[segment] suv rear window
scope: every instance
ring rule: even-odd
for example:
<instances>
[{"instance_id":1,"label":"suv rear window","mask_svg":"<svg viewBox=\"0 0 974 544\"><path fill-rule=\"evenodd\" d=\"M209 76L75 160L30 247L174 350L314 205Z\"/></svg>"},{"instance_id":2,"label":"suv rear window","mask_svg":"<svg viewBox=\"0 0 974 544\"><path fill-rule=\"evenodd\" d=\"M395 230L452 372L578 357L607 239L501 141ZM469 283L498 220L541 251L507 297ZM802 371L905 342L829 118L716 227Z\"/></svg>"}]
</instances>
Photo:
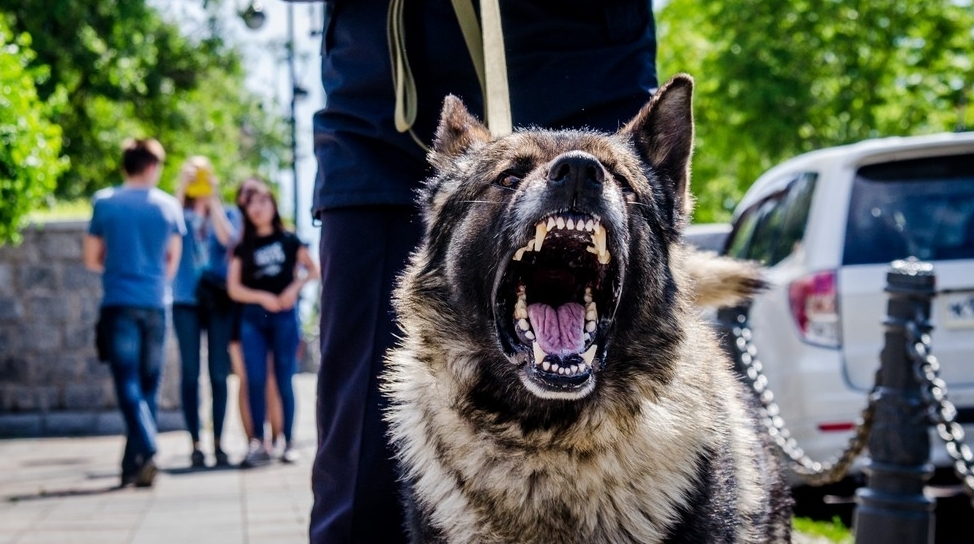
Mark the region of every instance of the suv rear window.
<instances>
[{"instance_id":1,"label":"suv rear window","mask_svg":"<svg viewBox=\"0 0 974 544\"><path fill-rule=\"evenodd\" d=\"M774 265L792 254L802 242L809 211L812 196L817 178L816 173L804 173L791 180L784 189L771 194L745 211L737 221L729 237L724 253L735 258L755 260L766 266Z\"/></svg>"},{"instance_id":2,"label":"suv rear window","mask_svg":"<svg viewBox=\"0 0 974 544\"><path fill-rule=\"evenodd\" d=\"M859 170L853 184L845 241L843 265L886 263L911 256L924 260L974 259L974 154L916 159L865 166Z\"/></svg>"}]
</instances>

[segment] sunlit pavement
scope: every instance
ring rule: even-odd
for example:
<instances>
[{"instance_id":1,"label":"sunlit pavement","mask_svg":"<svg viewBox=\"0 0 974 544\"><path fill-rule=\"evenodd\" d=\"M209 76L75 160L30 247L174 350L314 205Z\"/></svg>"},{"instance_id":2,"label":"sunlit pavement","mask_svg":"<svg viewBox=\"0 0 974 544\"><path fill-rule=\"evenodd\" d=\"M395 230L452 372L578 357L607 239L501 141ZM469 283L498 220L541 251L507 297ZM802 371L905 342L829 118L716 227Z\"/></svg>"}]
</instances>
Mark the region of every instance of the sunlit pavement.
<instances>
[{"instance_id":1,"label":"sunlit pavement","mask_svg":"<svg viewBox=\"0 0 974 544\"><path fill-rule=\"evenodd\" d=\"M119 462L124 442L122 436L10 439L0 441L0 544L53 543L61 544L162 543L307 543L307 529L311 505L310 474L316 439L314 412L316 375L299 373L294 380L297 406L293 439L300 457L293 465L275 461L264 467L243 470L236 467L246 451L246 442L236 407L236 379L231 376L229 408L223 442L233 468L190 469L191 444L186 431L161 432L156 460L160 470L152 488L120 488ZM204 443L208 466L213 463L210 441Z\"/></svg>"}]
</instances>

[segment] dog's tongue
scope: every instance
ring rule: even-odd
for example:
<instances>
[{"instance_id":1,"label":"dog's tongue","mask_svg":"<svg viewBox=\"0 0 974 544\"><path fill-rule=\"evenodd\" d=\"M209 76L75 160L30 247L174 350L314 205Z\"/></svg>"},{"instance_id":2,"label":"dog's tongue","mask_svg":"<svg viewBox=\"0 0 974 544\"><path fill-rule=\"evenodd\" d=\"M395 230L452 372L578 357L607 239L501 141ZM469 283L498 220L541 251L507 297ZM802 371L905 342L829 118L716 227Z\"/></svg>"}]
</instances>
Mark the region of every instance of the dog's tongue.
<instances>
[{"instance_id":1,"label":"dog's tongue","mask_svg":"<svg viewBox=\"0 0 974 544\"><path fill-rule=\"evenodd\" d=\"M561 306L556 309L546 304L535 303L528 306L528 312L531 324L541 348L546 354L562 356L581 352L584 346L583 336L584 328L585 308L579 303L568 303Z\"/></svg>"}]
</instances>

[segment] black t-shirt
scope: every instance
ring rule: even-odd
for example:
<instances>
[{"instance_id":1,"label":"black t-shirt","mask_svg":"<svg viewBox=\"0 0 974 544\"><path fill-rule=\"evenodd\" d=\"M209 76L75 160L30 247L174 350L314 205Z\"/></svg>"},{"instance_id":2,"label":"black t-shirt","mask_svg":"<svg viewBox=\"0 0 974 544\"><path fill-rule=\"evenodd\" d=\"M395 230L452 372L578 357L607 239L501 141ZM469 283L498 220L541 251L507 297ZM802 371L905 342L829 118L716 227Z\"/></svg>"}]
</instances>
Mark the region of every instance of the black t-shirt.
<instances>
[{"instance_id":1,"label":"black t-shirt","mask_svg":"<svg viewBox=\"0 0 974 544\"><path fill-rule=\"evenodd\" d=\"M234 250L234 256L241 259L241 283L248 288L279 294L294 280L294 273L299 248L305 245L293 232L283 231L264 237L258 237L249 243L241 242Z\"/></svg>"}]
</instances>

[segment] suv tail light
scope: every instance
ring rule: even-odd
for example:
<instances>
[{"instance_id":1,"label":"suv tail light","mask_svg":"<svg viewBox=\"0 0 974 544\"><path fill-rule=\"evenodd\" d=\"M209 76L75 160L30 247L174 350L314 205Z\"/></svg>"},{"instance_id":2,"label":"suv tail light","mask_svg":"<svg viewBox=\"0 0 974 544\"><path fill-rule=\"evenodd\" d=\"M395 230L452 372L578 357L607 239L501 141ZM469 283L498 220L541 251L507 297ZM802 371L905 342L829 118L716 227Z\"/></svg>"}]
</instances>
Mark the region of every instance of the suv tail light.
<instances>
[{"instance_id":1,"label":"suv tail light","mask_svg":"<svg viewBox=\"0 0 974 544\"><path fill-rule=\"evenodd\" d=\"M811 274L798 279L789 284L789 299L792 316L804 340L810 343L827 347L839 347L841 342L836 283L836 272L831 270Z\"/></svg>"}]
</instances>

